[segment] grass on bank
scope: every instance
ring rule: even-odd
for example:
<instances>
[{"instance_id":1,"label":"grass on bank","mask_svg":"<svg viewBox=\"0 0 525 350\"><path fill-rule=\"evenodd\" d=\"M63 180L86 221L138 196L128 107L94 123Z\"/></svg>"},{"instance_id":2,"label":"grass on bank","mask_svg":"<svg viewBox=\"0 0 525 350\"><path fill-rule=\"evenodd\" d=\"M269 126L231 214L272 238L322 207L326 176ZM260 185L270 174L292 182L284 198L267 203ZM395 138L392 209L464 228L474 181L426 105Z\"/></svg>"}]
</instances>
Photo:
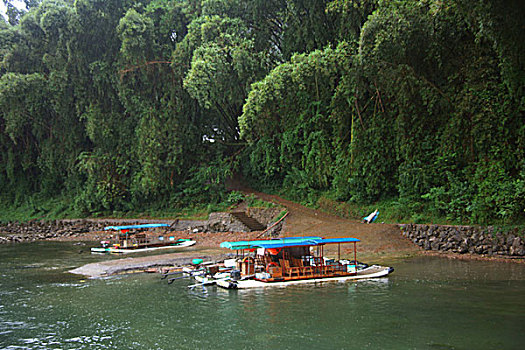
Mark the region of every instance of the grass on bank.
<instances>
[{"instance_id":1,"label":"grass on bank","mask_svg":"<svg viewBox=\"0 0 525 350\"><path fill-rule=\"evenodd\" d=\"M361 220L378 208L380 213L376 222L395 224L405 223L447 225L494 226L493 235L499 232L504 233L512 233L525 238L525 222L518 222L510 224L499 222L479 224L474 224L457 220L452 220L436 214L426 209L424 204L417 202L401 202L394 200L384 200L373 204L363 205L335 201L327 196L320 196L316 203L315 207L320 210L342 217L355 220Z\"/></svg>"},{"instance_id":2,"label":"grass on bank","mask_svg":"<svg viewBox=\"0 0 525 350\"><path fill-rule=\"evenodd\" d=\"M271 188L259 189L260 191L277 195L289 200L297 202L307 207L320 210L337 216L353 220L361 220L368 215L377 209L380 213L376 222L392 224L410 223L419 224L454 225L489 226L493 226L494 230L494 234L501 232L511 233L525 237L525 216L512 222L497 221L491 222L476 222L474 223L464 219L447 217L432 209L430 205L423 200L384 199L376 202L367 204L363 203L345 202L337 201L332 193L328 192L313 192L297 194L293 192Z\"/></svg>"},{"instance_id":3,"label":"grass on bank","mask_svg":"<svg viewBox=\"0 0 525 350\"><path fill-rule=\"evenodd\" d=\"M412 223L421 224L425 223L438 224L458 224L444 218L425 211L424 207L421 203L415 202L400 203L394 200L385 200L370 204L361 204L341 202L336 201L326 196L321 196L316 203L315 207L326 212L350 219L362 219L377 209L379 211L378 222L391 223Z\"/></svg>"}]
</instances>

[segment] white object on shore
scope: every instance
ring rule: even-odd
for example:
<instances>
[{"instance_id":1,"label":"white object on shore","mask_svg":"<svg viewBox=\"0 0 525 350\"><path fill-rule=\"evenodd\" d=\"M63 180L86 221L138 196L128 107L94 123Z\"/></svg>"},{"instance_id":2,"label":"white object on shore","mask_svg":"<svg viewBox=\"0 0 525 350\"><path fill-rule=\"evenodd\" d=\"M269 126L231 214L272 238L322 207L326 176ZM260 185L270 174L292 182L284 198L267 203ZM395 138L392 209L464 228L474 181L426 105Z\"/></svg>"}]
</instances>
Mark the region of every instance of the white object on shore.
<instances>
[{"instance_id":1,"label":"white object on shore","mask_svg":"<svg viewBox=\"0 0 525 350\"><path fill-rule=\"evenodd\" d=\"M376 210L369 215L364 218L363 217L363 222L368 223L368 224L374 222L377 218L379 214L379 212L377 208Z\"/></svg>"}]
</instances>

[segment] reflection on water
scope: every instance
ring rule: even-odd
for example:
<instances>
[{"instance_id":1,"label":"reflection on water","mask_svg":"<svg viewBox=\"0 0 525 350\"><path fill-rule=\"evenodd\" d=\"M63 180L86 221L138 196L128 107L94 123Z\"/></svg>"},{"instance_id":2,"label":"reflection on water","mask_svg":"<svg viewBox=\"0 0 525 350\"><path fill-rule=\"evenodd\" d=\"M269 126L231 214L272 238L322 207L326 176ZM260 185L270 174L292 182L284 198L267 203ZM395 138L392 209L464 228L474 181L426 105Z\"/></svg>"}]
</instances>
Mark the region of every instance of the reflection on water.
<instances>
[{"instance_id":1,"label":"reflection on water","mask_svg":"<svg viewBox=\"0 0 525 350\"><path fill-rule=\"evenodd\" d=\"M187 287L193 281L179 280L169 285L157 275L141 274L86 281L64 272L71 268L106 258L78 252L79 248L69 243L39 243L7 246L0 246L0 349L119 349L272 348L425 349L517 349L522 347L525 337L525 267L516 264L458 261L426 257L396 263L394 274L388 278L355 282L335 282L238 291L223 290L211 287L189 291Z\"/></svg>"}]
</instances>

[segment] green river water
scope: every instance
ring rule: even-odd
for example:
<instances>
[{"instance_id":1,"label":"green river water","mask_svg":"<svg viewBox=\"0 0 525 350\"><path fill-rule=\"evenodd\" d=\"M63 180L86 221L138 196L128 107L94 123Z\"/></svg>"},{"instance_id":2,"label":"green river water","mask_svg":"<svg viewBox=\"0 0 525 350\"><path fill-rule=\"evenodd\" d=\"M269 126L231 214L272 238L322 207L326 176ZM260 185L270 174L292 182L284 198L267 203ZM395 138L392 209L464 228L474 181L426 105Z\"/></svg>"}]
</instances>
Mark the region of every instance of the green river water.
<instances>
[{"instance_id":1,"label":"green river water","mask_svg":"<svg viewBox=\"0 0 525 350\"><path fill-rule=\"evenodd\" d=\"M338 282L243 291L228 291L211 287L190 291L186 288L192 281L181 280L169 285L156 274L138 274L91 280L66 273L70 269L108 257L87 254L88 247L66 243L41 242L35 244L0 245L0 349L261 349L265 348L290 349L525 349L525 266L521 264L451 260L433 257L420 257L392 263L396 270L389 278L356 282Z\"/></svg>"}]
</instances>

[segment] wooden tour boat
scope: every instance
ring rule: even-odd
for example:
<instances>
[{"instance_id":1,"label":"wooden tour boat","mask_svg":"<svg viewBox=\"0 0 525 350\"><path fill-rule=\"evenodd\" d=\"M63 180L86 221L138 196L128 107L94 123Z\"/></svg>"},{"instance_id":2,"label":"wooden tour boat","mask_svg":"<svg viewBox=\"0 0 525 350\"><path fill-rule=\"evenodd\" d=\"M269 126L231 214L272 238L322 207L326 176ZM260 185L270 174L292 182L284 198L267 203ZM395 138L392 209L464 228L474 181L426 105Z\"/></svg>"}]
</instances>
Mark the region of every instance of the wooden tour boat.
<instances>
[{"instance_id":1,"label":"wooden tour boat","mask_svg":"<svg viewBox=\"0 0 525 350\"><path fill-rule=\"evenodd\" d=\"M237 251L236 269L232 271L229 278L222 278L215 280L218 286L229 289L239 289L254 288L329 281L342 281L383 277L393 272L393 268L376 265L369 266L357 262L357 256L356 243L361 240L352 237L330 238L316 237L291 237L278 239L247 241L221 243L221 247ZM353 244L353 261L341 260L341 244ZM335 260L324 257L324 246L337 244L339 257Z\"/></svg>"},{"instance_id":2,"label":"wooden tour boat","mask_svg":"<svg viewBox=\"0 0 525 350\"><path fill-rule=\"evenodd\" d=\"M195 244L195 241L188 239L177 239L173 236L162 233L147 233L143 230L150 229L170 226L167 224L160 223L158 224L149 224L118 226L111 226L105 227L105 230L111 230L118 231L112 242L106 241L101 241L101 247L90 248L92 253L135 253L163 249L170 249L187 247Z\"/></svg>"}]
</instances>

